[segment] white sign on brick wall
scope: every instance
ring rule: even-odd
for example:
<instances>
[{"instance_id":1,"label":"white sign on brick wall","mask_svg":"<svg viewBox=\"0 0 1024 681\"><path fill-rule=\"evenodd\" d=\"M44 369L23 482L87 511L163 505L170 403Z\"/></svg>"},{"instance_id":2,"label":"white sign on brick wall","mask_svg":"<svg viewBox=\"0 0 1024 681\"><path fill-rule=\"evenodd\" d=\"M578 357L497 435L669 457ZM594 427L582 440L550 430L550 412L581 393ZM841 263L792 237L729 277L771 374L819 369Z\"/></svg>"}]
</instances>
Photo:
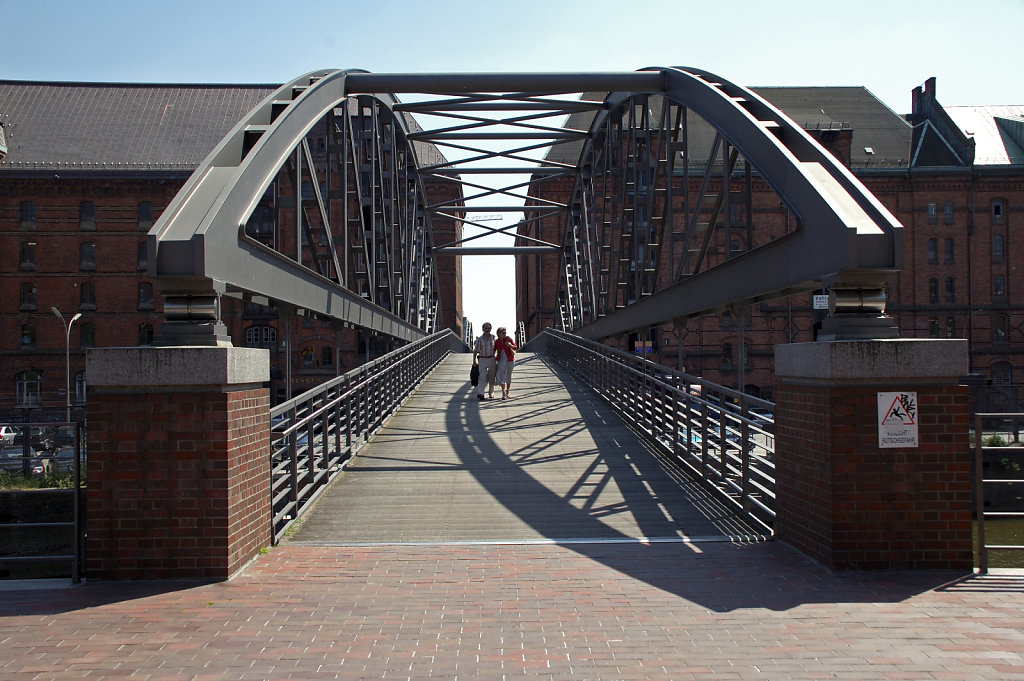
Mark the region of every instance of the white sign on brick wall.
<instances>
[{"instance_id":1,"label":"white sign on brick wall","mask_svg":"<svg viewBox=\"0 0 1024 681\"><path fill-rule=\"evenodd\" d=\"M878 424L879 448L885 448L918 447L918 425L917 392L878 392Z\"/></svg>"}]
</instances>

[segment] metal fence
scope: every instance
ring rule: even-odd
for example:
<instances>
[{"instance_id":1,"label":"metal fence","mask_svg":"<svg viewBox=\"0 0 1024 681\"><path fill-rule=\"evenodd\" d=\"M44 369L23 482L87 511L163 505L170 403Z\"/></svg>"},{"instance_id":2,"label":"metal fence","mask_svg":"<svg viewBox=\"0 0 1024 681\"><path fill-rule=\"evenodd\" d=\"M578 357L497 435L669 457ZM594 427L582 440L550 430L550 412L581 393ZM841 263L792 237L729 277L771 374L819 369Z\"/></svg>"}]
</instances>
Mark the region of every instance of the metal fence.
<instances>
[{"instance_id":1,"label":"metal fence","mask_svg":"<svg viewBox=\"0 0 1024 681\"><path fill-rule=\"evenodd\" d=\"M11 489L5 492L5 503L0 515L0 562L7 576L70 576L75 584L81 580L83 565L84 521L82 494L86 454L83 421L47 421L15 424L16 435L0 444L0 470L12 480ZM42 483L39 489L17 484L19 479L29 483L36 481ZM57 483L70 486L56 488Z\"/></svg>"},{"instance_id":2,"label":"metal fence","mask_svg":"<svg viewBox=\"0 0 1024 681\"><path fill-rule=\"evenodd\" d=\"M990 551L1013 552L1023 559L1005 561L1007 566L1021 567L1024 556L1024 447L994 446L996 436L1001 440L1013 439L1018 445L1024 413L1019 412L1005 413L984 412L974 414L974 476L976 512L976 537L979 571L983 574L989 571L990 563ZM989 539L996 526L999 530L997 537L1003 541L989 544Z\"/></svg>"},{"instance_id":3,"label":"metal fence","mask_svg":"<svg viewBox=\"0 0 1024 681\"><path fill-rule=\"evenodd\" d=\"M676 461L719 490L770 532L775 518L774 403L754 397L604 345L559 331L548 329L543 344L555 360L592 388L613 407L628 424L643 434Z\"/></svg>"},{"instance_id":4,"label":"metal fence","mask_svg":"<svg viewBox=\"0 0 1024 681\"><path fill-rule=\"evenodd\" d=\"M467 349L450 329L432 335L380 357L271 409L272 532L275 545L281 540L293 522L306 511L333 478L372 437L390 416L450 352Z\"/></svg>"}]
</instances>

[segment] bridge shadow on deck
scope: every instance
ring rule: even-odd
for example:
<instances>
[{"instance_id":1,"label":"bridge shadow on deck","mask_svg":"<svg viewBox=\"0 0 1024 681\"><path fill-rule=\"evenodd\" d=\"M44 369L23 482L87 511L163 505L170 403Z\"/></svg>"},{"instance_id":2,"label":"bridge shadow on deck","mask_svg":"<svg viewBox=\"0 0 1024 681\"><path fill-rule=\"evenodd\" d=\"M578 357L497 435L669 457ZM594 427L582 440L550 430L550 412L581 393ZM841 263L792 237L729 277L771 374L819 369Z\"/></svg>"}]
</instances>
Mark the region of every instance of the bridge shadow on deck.
<instances>
[{"instance_id":1,"label":"bridge shadow on deck","mask_svg":"<svg viewBox=\"0 0 1024 681\"><path fill-rule=\"evenodd\" d=\"M782 611L803 603L897 599L942 585L959 576L948 573L834 574L782 543L761 541L754 527L642 442L598 397L540 354L518 358L512 385L513 400L477 400L468 381L469 355L450 356L353 462L288 542L324 546L556 543L627 575L720 612L753 606Z\"/></svg>"}]
</instances>

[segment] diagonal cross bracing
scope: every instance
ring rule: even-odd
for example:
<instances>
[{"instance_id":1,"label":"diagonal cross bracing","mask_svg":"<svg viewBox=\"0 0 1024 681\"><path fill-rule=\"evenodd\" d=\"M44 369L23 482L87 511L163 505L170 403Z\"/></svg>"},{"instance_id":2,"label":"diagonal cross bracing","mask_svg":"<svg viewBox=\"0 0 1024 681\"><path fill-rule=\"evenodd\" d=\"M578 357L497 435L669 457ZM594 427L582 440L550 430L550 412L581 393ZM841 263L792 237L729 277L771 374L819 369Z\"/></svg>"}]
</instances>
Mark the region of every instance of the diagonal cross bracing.
<instances>
[{"instance_id":1,"label":"diagonal cross bracing","mask_svg":"<svg viewBox=\"0 0 1024 681\"><path fill-rule=\"evenodd\" d=\"M754 93L696 68L658 68L626 73L478 74L375 74L352 71L319 71L295 79L259 105L222 140L155 224L149 239L166 305L163 342L225 342L215 303L222 294L283 305L409 341L450 324L457 314L453 258L463 254L500 253L557 260L562 326L594 338L825 285L877 289L901 263L901 226L853 176L789 119ZM792 219L781 233L769 233L752 218L753 185L769 186ZM482 237L509 239L516 230L516 245L483 246ZM490 227L472 215L496 212L505 224Z\"/></svg>"}]
</instances>

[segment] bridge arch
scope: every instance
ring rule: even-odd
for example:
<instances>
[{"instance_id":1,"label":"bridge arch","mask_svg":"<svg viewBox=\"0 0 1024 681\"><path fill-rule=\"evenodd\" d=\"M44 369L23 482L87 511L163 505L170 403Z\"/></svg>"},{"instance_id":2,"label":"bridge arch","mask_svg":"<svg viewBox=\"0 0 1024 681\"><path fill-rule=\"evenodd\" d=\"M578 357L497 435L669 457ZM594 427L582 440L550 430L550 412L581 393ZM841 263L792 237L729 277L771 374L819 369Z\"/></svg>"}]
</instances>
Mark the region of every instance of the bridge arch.
<instances>
[{"instance_id":1,"label":"bridge arch","mask_svg":"<svg viewBox=\"0 0 1024 681\"><path fill-rule=\"evenodd\" d=\"M483 253L560 257L560 325L587 337L602 338L646 326L821 287L833 291L833 336L891 336L895 331L882 317L886 281L902 264L901 226L855 177L794 122L757 94L700 69L656 67L635 72L582 74L375 74L352 70L315 71L286 84L234 128L195 173L149 233L156 270L167 304L161 343L224 343L218 320L218 296L227 294L298 309L409 341L443 326L439 301L458 278L438 281L438 259ZM796 227L768 238L736 232L728 206L735 182L766 183L795 218ZM246 233L246 226L270 190L276 204L293 201L288 234L271 245ZM518 239L515 247L474 248L462 236L463 225L472 225ZM494 202L477 209L522 216L497 229L475 223L467 197ZM569 200L554 200L535 190L552 178L571 179ZM696 169L690 142L709 131L712 142L703 168ZM316 161L308 137L319 126L327 131L326 164ZM559 219L557 239L532 235L528 226ZM728 244L723 257L708 257L713 237ZM479 178L507 177L516 179L491 187ZM443 121L437 128L419 126L424 117ZM551 153L578 144L579 155ZM638 180L651 189L641 205ZM291 197L279 187L291 176ZM686 184L699 175L698 189Z\"/></svg>"}]
</instances>

